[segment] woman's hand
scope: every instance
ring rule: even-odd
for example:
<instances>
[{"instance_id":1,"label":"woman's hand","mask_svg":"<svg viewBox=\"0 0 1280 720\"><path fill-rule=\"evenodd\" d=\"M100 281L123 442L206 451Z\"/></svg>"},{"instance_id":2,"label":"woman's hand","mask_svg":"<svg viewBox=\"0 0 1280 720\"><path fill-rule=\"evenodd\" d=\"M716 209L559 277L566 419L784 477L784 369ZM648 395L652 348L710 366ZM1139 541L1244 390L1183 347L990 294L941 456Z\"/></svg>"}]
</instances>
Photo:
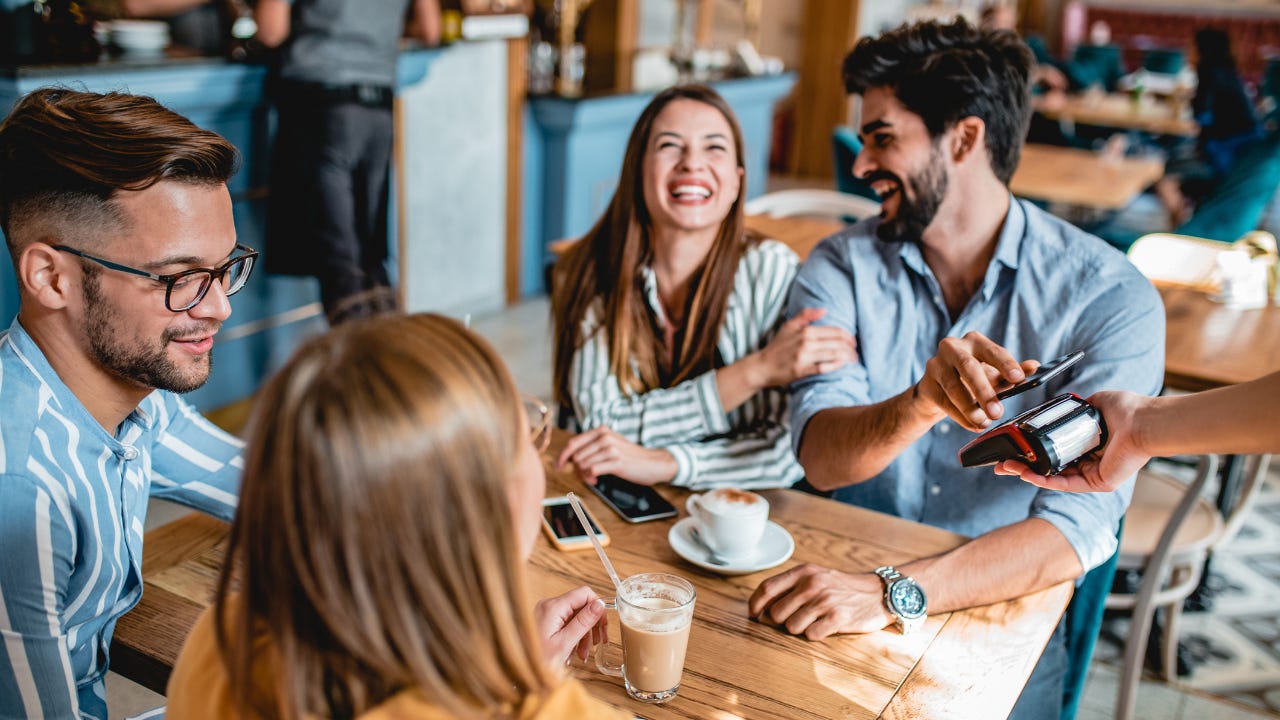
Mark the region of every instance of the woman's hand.
<instances>
[{"instance_id":1,"label":"woman's hand","mask_svg":"<svg viewBox=\"0 0 1280 720\"><path fill-rule=\"evenodd\" d=\"M1104 492L1113 491L1138 472L1152 456L1142 448L1141 426L1135 422L1135 413L1152 399L1129 392L1105 391L1092 396L1087 400L1101 412L1108 431L1108 441L1100 451L1101 457L1090 457L1073 464L1054 477L1040 475L1018 461L1005 461L995 465L996 474L1019 476L1025 481L1043 488L1071 492Z\"/></svg>"},{"instance_id":2,"label":"woman's hand","mask_svg":"<svg viewBox=\"0 0 1280 720\"><path fill-rule=\"evenodd\" d=\"M678 469L675 459L669 452L659 449L649 449L629 441L607 427L601 426L576 435L567 442L556 463L557 469L563 469L567 463L572 462L579 477L587 484L594 485L597 477L604 475L614 475L638 484L649 485L670 481L676 476Z\"/></svg>"},{"instance_id":3,"label":"woman's hand","mask_svg":"<svg viewBox=\"0 0 1280 720\"><path fill-rule=\"evenodd\" d=\"M539 601L534 608L535 621L540 636L543 640L544 654L548 662L557 665L567 664L574 653L585 662L594 646L607 641L607 614L595 593L588 587L582 586L561 595Z\"/></svg>"},{"instance_id":4,"label":"woman's hand","mask_svg":"<svg viewBox=\"0 0 1280 720\"><path fill-rule=\"evenodd\" d=\"M766 347L754 354L759 364L759 388L785 386L798 379L835 370L847 363L857 361L856 341L846 330L836 327L812 325L827 312L820 308L806 308L785 323Z\"/></svg>"}]
</instances>

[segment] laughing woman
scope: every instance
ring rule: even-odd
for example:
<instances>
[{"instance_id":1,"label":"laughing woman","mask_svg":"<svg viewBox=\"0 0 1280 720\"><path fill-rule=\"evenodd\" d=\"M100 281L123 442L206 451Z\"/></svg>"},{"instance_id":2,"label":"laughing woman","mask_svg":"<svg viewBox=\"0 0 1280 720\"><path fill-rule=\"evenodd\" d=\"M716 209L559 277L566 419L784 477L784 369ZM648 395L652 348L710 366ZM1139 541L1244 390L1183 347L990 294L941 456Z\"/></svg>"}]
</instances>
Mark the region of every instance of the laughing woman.
<instances>
[{"instance_id":1,"label":"laughing woman","mask_svg":"<svg viewBox=\"0 0 1280 720\"><path fill-rule=\"evenodd\" d=\"M555 392L562 408L571 408L582 430L559 455L559 465L572 463L584 482L609 473L644 485L665 482L696 488L731 486L757 488L789 486L803 478L784 423L786 386L795 379L837 368L856 357L853 340L845 331L813 324L822 313L808 309L783 324L781 316L799 260L782 244L748 236L743 224L743 138L733 113L715 90L699 85L673 87L657 95L641 115L629 138L617 190L600 221L564 255L557 270L553 306L556 329L554 365Z\"/></svg>"}]
</instances>

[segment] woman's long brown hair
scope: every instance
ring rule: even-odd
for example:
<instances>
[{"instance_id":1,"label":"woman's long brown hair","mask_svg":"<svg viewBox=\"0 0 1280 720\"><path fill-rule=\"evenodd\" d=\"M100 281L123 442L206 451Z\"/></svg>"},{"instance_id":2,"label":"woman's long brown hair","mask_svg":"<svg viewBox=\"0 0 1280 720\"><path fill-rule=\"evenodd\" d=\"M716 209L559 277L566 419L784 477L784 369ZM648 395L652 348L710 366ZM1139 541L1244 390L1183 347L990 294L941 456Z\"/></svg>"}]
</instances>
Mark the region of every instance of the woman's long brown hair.
<instances>
[{"instance_id":1,"label":"woman's long brown hair","mask_svg":"<svg viewBox=\"0 0 1280 720\"><path fill-rule=\"evenodd\" d=\"M305 344L262 389L250 425L241 498L216 599L216 633L234 697L243 716L295 720L305 717L353 718L406 689L418 689L429 702L457 717L514 717L524 699L547 694L558 681L541 658L507 486L527 427L512 378L490 346L456 322L436 315L383 317L342 326Z\"/></svg>"},{"instance_id":2,"label":"woman's long brown hair","mask_svg":"<svg viewBox=\"0 0 1280 720\"><path fill-rule=\"evenodd\" d=\"M732 131L738 167L743 169L743 144L741 130L731 109L715 90L703 85L682 85L661 91L645 108L630 134L616 191L597 224L560 259L556 267L552 303L555 332L554 389L559 404L572 407L571 365L575 354L588 339L582 335L582 323L593 303L600 302L601 328L608 340L610 367L624 393L640 394L656 388L672 386L715 368L717 339L740 260L751 238L745 236L742 210L745 182L739 184L739 192L696 278L684 313L688 323L678 347L672 348L670 364L661 348L662 337L653 324L646 306L642 269L652 262L652 220L644 200L643 163L655 119L670 102L681 99L695 100L715 108L724 116Z\"/></svg>"}]
</instances>

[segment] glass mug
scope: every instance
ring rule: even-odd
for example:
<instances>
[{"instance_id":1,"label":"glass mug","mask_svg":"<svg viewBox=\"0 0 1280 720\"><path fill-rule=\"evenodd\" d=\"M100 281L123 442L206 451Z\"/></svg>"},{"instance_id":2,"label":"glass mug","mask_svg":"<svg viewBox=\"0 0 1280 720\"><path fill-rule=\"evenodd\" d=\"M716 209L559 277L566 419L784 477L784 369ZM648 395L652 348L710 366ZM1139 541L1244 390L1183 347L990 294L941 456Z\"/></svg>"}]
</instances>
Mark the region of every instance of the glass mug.
<instances>
[{"instance_id":1,"label":"glass mug","mask_svg":"<svg viewBox=\"0 0 1280 720\"><path fill-rule=\"evenodd\" d=\"M697 592L689 582L677 576L664 573L642 573L623 579L621 590L614 599L602 601L606 608L618 612L621 627L623 662L621 666L609 665L603 656L609 644L597 646L596 665L601 673L623 679L626 690L631 697L646 703L664 703L675 697L680 685Z\"/></svg>"}]
</instances>

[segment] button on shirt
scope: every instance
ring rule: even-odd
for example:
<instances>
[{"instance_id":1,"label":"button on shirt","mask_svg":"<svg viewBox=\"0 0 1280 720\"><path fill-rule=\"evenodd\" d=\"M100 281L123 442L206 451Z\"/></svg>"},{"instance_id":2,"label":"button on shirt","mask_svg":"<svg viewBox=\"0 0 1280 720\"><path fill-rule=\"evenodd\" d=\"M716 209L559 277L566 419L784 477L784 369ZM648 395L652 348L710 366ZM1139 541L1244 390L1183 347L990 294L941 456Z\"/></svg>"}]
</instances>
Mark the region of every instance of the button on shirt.
<instances>
[{"instance_id":1,"label":"button on shirt","mask_svg":"<svg viewBox=\"0 0 1280 720\"><path fill-rule=\"evenodd\" d=\"M103 683L113 629L119 617L136 605L142 595L141 568L144 519L149 495L177 501L226 520L233 516L242 466L240 441L212 425L173 393L158 391L149 394L112 434L106 431L63 383L17 320L0 338L0 558L0 717L107 718Z\"/></svg>"},{"instance_id":2,"label":"button on shirt","mask_svg":"<svg viewBox=\"0 0 1280 720\"><path fill-rule=\"evenodd\" d=\"M879 218L869 219L823 241L801 268L787 309L790 316L809 306L828 310L820 323L844 327L857 337L859 360L836 371L798 381L792 387L792 423L798 451L808 422L823 409L879 403L901 393L923 378L925 366L942 340L976 330L1010 351L1015 358L1047 362L1078 349L1085 358L1065 376L1003 402L1005 421L1065 391L1085 396L1107 388L1151 395L1163 385L1164 313L1158 293L1121 254L1102 241L1022 201L1012 199L993 257L980 287L956 319L950 318L937 280L915 243L885 243L874 237ZM1044 518L1060 530L1075 549L1086 571L1114 554L1118 524L1132 495L1133 479L1112 493L1073 494L1041 489L1015 478L995 475L991 467L961 468L956 454L975 435L945 418L908 447L879 476L837 490L838 500L975 537L1029 517Z\"/></svg>"}]
</instances>

